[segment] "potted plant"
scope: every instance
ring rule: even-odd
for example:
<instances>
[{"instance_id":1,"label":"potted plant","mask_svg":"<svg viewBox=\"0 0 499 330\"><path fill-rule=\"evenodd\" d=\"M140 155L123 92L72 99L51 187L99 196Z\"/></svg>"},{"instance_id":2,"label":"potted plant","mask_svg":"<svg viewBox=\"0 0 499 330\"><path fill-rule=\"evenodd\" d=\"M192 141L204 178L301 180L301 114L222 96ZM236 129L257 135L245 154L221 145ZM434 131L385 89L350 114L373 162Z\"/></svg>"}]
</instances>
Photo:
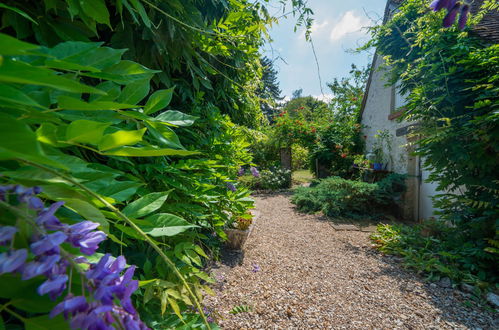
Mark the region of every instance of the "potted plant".
<instances>
[{"instance_id":1,"label":"potted plant","mask_svg":"<svg viewBox=\"0 0 499 330\"><path fill-rule=\"evenodd\" d=\"M383 148L379 145L377 145L373 151L374 156L373 159L373 169L376 170L383 170L384 156Z\"/></svg>"},{"instance_id":2,"label":"potted plant","mask_svg":"<svg viewBox=\"0 0 499 330\"><path fill-rule=\"evenodd\" d=\"M226 244L229 248L238 250L242 250L245 242L249 235L252 228L253 216L249 211L248 213L238 216L232 224L232 228L225 229L225 233L227 234L227 240Z\"/></svg>"}]
</instances>

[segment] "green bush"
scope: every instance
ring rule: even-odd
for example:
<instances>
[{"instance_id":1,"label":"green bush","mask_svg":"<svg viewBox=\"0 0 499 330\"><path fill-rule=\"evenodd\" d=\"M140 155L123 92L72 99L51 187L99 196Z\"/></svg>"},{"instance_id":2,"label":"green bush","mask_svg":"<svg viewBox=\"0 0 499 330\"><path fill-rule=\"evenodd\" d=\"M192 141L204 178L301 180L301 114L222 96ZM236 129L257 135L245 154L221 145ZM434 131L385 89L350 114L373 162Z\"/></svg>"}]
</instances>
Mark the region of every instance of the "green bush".
<instances>
[{"instance_id":1,"label":"green bush","mask_svg":"<svg viewBox=\"0 0 499 330\"><path fill-rule=\"evenodd\" d=\"M379 225L376 232L371 235L371 240L375 243L377 248L384 253L398 255L404 258L404 264L409 267L425 274L429 280L437 280L444 277L448 277L455 283L464 282L472 284L481 289L492 289L494 284L498 283L499 276L497 272L497 254L485 250L487 243L482 240L470 241L465 232L458 230L454 227L447 226L443 222L432 220L415 226L391 225Z\"/></svg>"},{"instance_id":2,"label":"green bush","mask_svg":"<svg viewBox=\"0 0 499 330\"><path fill-rule=\"evenodd\" d=\"M278 168L276 169L262 170L259 177L255 177L251 175L244 175L239 177L238 180L241 185L246 188L254 190L274 190L285 189L290 188L291 184L291 171Z\"/></svg>"},{"instance_id":3,"label":"green bush","mask_svg":"<svg viewBox=\"0 0 499 330\"><path fill-rule=\"evenodd\" d=\"M302 146L297 144L293 144L292 147L292 169L295 170L305 169L308 167L309 163L309 150Z\"/></svg>"},{"instance_id":4,"label":"green bush","mask_svg":"<svg viewBox=\"0 0 499 330\"><path fill-rule=\"evenodd\" d=\"M346 180L339 177L332 177L316 181L309 187L301 187L297 188L292 198L292 202L297 205L300 211L308 213L322 211L328 216L333 217L342 217L355 218L374 214L377 212L381 213L382 209L394 204L401 196L404 191L403 176L398 174L392 174L378 183L373 184L357 181Z\"/></svg>"}]
</instances>

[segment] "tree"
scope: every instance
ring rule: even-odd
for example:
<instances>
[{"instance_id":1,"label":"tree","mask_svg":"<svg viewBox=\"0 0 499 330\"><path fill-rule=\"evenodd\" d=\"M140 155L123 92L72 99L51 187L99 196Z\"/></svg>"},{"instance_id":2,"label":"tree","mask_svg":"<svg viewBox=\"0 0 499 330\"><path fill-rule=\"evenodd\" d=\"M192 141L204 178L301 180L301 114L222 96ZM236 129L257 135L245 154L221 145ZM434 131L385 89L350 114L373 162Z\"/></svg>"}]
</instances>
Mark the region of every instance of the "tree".
<instances>
[{"instance_id":1,"label":"tree","mask_svg":"<svg viewBox=\"0 0 499 330\"><path fill-rule=\"evenodd\" d=\"M262 71L261 83L260 87L256 90L256 94L260 100L260 107L262 112L266 117L271 122L276 113L276 102L282 100L281 93L277 76L277 70L273 66L273 61L266 57L260 58L260 63L262 67Z\"/></svg>"},{"instance_id":2,"label":"tree","mask_svg":"<svg viewBox=\"0 0 499 330\"><path fill-rule=\"evenodd\" d=\"M352 63L349 76L340 79L334 78L333 82L327 84L333 95L333 97L329 105L330 109L335 112L338 119L344 119L348 118L357 121L361 119L358 116L360 109L367 79L370 70L369 66L359 69Z\"/></svg>"},{"instance_id":3,"label":"tree","mask_svg":"<svg viewBox=\"0 0 499 330\"><path fill-rule=\"evenodd\" d=\"M301 88L299 89L298 89L292 92L292 99L294 99L302 97L303 89Z\"/></svg>"}]
</instances>

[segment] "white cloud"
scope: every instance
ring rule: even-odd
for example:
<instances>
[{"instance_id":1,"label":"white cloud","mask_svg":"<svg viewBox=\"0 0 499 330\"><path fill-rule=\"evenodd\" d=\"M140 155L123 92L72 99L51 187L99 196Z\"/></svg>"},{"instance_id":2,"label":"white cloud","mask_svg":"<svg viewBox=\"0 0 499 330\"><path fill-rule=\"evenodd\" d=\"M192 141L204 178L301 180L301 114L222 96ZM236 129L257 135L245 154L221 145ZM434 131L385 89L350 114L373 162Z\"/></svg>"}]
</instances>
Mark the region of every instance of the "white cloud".
<instances>
[{"instance_id":1,"label":"white cloud","mask_svg":"<svg viewBox=\"0 0 499 330\"><path fill-rule=\"evenodd\" d=\"M325 93L327 94L317 95L312 95L315 99L326 102L327 104L333 98L333 94L331 94Z\"/></svg>"},{"instance_id":2,"label":"white cloud","mask_svg":"<svg viewBox=\"0 0 499 330\"><path fill-rule=\"evenodd\" d=\"M326 20L321 23L319 23L315 21L313 22L310 30L312 34L312 36L316 38L318 37L320 38L323 34L328 32L328 30L329 22ZM298 34L297 39L301 41L305 41L305 29L301 29L303 30Z\"/></svg>"},{"instance_id":3,"label":"white cloud","mask_svg":"<svg viewBox=\"0 0 499 330\"><path fill-rule=\"evenodd\" d=\"M333 27L330 34L330 40L336 41L341 39L351 34L361 32L362 27L369 25L369 20L365 17L358 15L353 11L347 11Z\"/></svg>"}]
</instances>

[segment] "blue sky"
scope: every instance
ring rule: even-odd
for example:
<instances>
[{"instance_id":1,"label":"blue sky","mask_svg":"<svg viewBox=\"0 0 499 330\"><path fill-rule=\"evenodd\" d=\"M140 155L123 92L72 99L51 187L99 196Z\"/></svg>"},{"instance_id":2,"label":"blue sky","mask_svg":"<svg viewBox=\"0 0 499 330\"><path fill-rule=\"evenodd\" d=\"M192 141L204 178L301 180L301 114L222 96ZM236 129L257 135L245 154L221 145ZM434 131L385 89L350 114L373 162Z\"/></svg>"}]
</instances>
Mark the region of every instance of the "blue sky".
<instances>
[{"instance_id":1,"label":"blue sky","mask_svg":"<svg viewBox=\"0 0 499 330\"><path fill-rule=\"evenodd\" d=\"M347 76L352 63L362 67L370 62L370 55L367 51L360 54L353 54L346 51L364 44L368 39L366 31L362 27L375 25L377 21L381 20L385 6L387 0L309 0L308 5L314 12L314 24L312 28L312 36L319 63L324 94L328 97L331 93L325 84L337 77ZM311 45L306 42L303 29L293 32L296 19L290 15L286 18L281 18L279 24L272 27L270 33L274 43L265 46L264 54L273 59L282 57L286 62L279 59L275 60L275 66L278 71L279 83L284 95L289 97L294 90L303 88L303 95L311 95L321 98L321 91ZM271 14L278 16L282 13L277 5L271 5L267 6Z\"/></svg>"}]
</instances>

